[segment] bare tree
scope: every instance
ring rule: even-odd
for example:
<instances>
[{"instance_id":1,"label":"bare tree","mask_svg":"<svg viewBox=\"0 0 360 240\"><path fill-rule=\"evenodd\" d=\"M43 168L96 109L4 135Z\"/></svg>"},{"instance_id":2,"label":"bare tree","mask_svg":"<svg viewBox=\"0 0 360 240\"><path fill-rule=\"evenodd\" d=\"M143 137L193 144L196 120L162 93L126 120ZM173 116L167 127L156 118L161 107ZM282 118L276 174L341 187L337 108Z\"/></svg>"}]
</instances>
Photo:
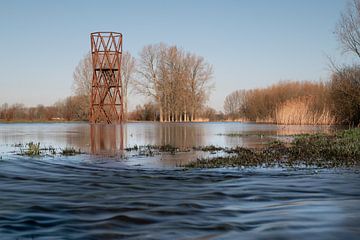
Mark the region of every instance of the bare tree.
<instances>
[{"instance_id":1,"label":"bare tree","mask_svg":"<svg viewBox=\"0 0 360 240\"><path fill-rule=\"evenodd\" d=\"M92 64L91 53L88 53L82 58L76 67L73 74L73 88L76 95L81 96L90 96L91 90L91 86L93 75L93 68Z\"/></svg>"},{"instance_id":2,"label":"bare tree","mask_svg":"<svg viewBox=\"0 0 360 240\"><path fill-rule=\"evenodd\" d=\"M341 14L341 17L337 25L335 33L337 35L338 39L342 46L344 52L353 52L356 56L360 57L360 0L352 0L348 5L346 11Z\"/></svg>"},{"instance_id":3,"label":"bare tree","mask_svg":"<svg viewBox=\"0 0 360 240\"><path fill-rule=\"evenodd\" d=\"M190 111L190 117L191 121L195 120L196 116L198 110L202 108L204 103L206 102L210 92L214 86L210 82L213 72L211 65L205 62L204 58L196 55L188 53L186 58L187 70L187 90L190 95L190 101L189 105Z\"/></svg>"},{"instance_id":4,"label":"bare tree","mask_svg":"<svg viewBox=\"0 0 360 240\"><path fill-rule=\"evenodd\" d=\"M171 46L166 49L165 53L162 58L161 69L162 69L161 74L162 80L164 84L164 91L163 96L166 100L165 99L165 104L167 121L180 121L183 104L182 99L182 95L184 95L186 91L185 87L186 79L183 78L185 69L183 59L183 51L179 49L175 46Z\"/></svg>"},{"instance_id":5,"label":"bare tree","mask_svg":"<svg viewBox=\"0 0 360 240\"><path fill-rule=\"evenodd\" d=\"M224 101L224 108L225 114L226 114L231 118L233 118L240 117L245 107L246 99L246 90L237 90L226 96L226 97Z\"/></svg>"},{"instance_id":6,"label":"bare tree","mask_svg":"<svg viewBox=\"0 0 360 240\"><path fill-rule=\"evenodd\" d=\"M139 76L135 82L134 80L134 85L137 92L150 97L154 98L159 108L160 120L162 123L163 119L163 112L162 93L164 93L164 85L162 80L160 77L160 65L162 61L162 56L165 49L166 48L164 44L158 44L156 45L149 45L144 47L140 53L140 57L138 71Z\"/></svg>"},{"instance_id":7,"label":"bare tree","mask_svg":"<svg viewBox=\"0 0 360 240\"><path fill-rule=\"evenodd\" d=\"M359 96L360 88L360 67L356 65L344 68L340 71L333 73L330 82L330 94L332 98L333 105L333 111L338 122L344 124L354 125L355 126L360 124L360 94Z\"/></svg>"},{"instance_id":8,"label":"bare tree","mask_svg":"<svg viewBox=\"0 0 360 240\"><path fill-rule=\"evenodd\" d=\"M134 57L128 52L124 52L122 56L121 70L123 87L123 99L124 107L125 119L127 119L128 107L128 94L129 86L132 84L135 71L136 63L136 61Z\"/></svg>"},{"instance_id":9,"label":"bare tree","mask_svg":"<svg viewBox=\"0 0 360 240\"><path fill-rule=\"evenodd\" d=\"M73 90L75 94L78 98L82 100L77 102L78 106L77 106L82 115L88 116L89 112L90 104L90 98L92 82L93 74L93 68L92 64L91 53L88 53L82 58L76 67L73 74ZM67 113L66 118L68 119L70 115L68 114ZM71 99L69 99L68 103L72 103Z\"/></svg>"}]
</instances>

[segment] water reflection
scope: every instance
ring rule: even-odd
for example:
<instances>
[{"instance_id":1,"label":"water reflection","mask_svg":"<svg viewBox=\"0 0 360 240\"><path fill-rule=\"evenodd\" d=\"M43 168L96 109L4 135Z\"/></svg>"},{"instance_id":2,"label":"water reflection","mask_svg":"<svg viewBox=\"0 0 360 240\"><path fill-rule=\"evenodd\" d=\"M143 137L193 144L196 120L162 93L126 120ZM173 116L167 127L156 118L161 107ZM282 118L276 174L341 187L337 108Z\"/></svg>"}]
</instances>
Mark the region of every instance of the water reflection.
<instances>
[{"instance_id":1,"label":"water reflection","mask_svg":"<svg viewBox=\"0 0 360 240\"><path fill-rule=\"evenodd\" d=\"M239 146L255 148L264 146L264 144L277 139L285 140L292 134L323 132L328 132L332 128L324 126L285 126L266 124L223 123L164 123L145 122L141 123L127 123L120 125L102 125L100 124L90 125L90 146L89 153L98 155L130 157L134 164L165 166L171 166L184 164L197 158L201 153L187 152L175 155L169 154L164 154L160 157L154 158L141 158L139 162L134 160L134 152L126 152L123 148L137 146L156 145L158 146L171 145L184 150L190 149L195 146L202 146L213 145L225 147L232 147ZM84 131L81 125L77 125L79 129L74 132L80 132ZM77 142L82 146L83 142Z\"/></svg>"},{"instance_id":2,"label":"water reflection","mask_svg":"<svg viewBox=\"0 0 360 240\"><path fill-rule=\"evenodd\" d=\"M90 132L91 150L91 154L106 155L114 156L117 155L123 155L124 151L124 138L126 134L124 136L124 128L123 124L116 125L94 124L90 124Z\"/></svg>"},{"instance_id":3,"label":"water reflection","mask_svg":"<svg viewBox=\"0 0 360 240\"><path fill-rule=\"evenodd\" d=\"M201 126L196 127L195 125L191 124L173 124L169 123L158 127L157 132L158 137L159 141L158 141L157 145L169 145L176 146L180 148L189 148L195 146L199 143L203 142L204 132L204 128Z\"/></svg>"},{"instance_id":4,"label":"water reflection","mask_svg":"<svg viewBox=\"0 0 360 240\"><path fill-rule=\"evenodd\" d=\"M267 124L237 123L168 123L146 122L130 122L119 125L106 125L98 124L90 125L87 123L47 123L31 124L27 123L21 124L0 124L0 150L5 152L13 150L12 145L19 143L40 142L42 146L51 146L58 148L73 147L82 151L94 154L115 155L122 154L124 148L128 147L150 145L164 145L169 144L181 148L190 148L194 146L198 146L215 145L225 147L232 147L236 146L253 147L260 146L265 142L293 134L305 133L326 132L330 131L334 128L326 126L286 126ZM229 134L234 134L237 136L229 136Z\"/></svg>"}]
</instances>

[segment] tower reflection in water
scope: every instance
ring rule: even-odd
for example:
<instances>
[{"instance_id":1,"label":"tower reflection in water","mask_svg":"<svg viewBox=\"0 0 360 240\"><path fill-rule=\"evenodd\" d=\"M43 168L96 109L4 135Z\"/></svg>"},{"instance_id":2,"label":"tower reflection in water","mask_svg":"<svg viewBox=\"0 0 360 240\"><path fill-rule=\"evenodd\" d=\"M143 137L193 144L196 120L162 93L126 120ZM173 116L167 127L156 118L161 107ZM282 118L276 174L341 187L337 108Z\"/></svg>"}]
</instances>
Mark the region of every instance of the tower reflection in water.
<instances>
[{"instance_id":1,"label":"tower reflection in water","mask_svg":"<svg viewBox=\"0 0 360 240\"><path fill-rule=\"evenodd\" d=\"M124 153L124 128L123 124L116 124L118 125L113 124L107 125L109 124L90 124L91 151L92 154L103 155L116 156L120 155L121 157Z\"/></svg>"}]
</instances>

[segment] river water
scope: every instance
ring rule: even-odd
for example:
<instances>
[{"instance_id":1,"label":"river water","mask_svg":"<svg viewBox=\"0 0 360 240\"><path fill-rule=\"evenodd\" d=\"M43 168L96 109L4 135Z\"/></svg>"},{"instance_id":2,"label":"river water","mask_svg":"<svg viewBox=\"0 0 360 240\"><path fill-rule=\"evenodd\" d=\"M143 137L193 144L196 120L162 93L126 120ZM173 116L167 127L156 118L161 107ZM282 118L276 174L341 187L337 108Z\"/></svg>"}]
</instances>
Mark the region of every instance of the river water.
<instances>
[{"instance_id":1,"label":"river water","mask_svg":"<svg viewBox=\"0 0 360 240\"><path fill-rule=\"evenodd\" d=\"M272 139L286 140L291 134L333 131L326 127L261 125L255 124L229 123L162 124L154 123L129 123L122 126L94 126L79 124L0 124L0 239L227 239L357 239L360 234L360 169L270 168L221 169L205 170L181 170L176 164L193 160L197 153L189 152L149 157L125 155L122 148L137 145L159 145L170 144L180 147L202 146L206 145L259 147L265 142ZM30 142L39 142L44 146L52 146L59 149L70 146L80 149L87 154L67 157L61 156L25 157L17 155L17 144ZM234 132L238 136L226 136Z\"/></svg>"}]
</instances>

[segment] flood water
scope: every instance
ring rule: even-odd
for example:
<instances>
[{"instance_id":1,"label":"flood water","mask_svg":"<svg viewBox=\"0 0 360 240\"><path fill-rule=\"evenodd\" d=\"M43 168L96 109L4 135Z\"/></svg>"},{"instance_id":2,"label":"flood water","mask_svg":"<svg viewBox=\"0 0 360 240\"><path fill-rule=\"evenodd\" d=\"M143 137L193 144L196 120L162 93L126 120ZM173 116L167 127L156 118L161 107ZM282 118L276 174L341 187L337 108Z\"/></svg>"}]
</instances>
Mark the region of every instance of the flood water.
<instances>
[{"instance_id":1,"label":"flood water","mask_svg":"<svg viewBox=\"0 0 360 240\"><path fill-rule=\"evenodd\" d=\"M185 171L175 166L179 163L194 160L196 153L190 152L149 157L124 154L124 147L138 145L161 145L170 144L179 147L188 147L209 145L258 147L270 139L287 139L291 134L333 131L326 127L296 126L285 126L233 123L199 123L187 124L129 123L122 126L91 126L85 123L69 124L0 124L0 239L279 239L357 239L360 234L360 169L270 168L221 169L205 170L194 169ZM31 142L39 142L44 146L59 148L70 146L82 149L86 154L71 157L57 156L29 157L16 155L15 144ZM223 134L236 133L236 137Z\"/></svg>"},{"instance_id":2,"label":"flood water","mask_svg":"<svg viewBox=\"0 0 360 240\"><path fill-rule=\"evenodd\" d=\"M151 145L163 146L168 144L183 149L195 147L212 145L224 147L232 147L236 146L251 147L260 147L266 143L278 139L286 141L291 135L296 134L323 132L328 132L334 130L326 126L292 126L265 124L237 123L169 123L143 122L139 123L129 123L122 125L90 125L86 123L63 123L4 124L0 124L0 152L15 151L14 144L24 144L30 142L39 143L44 147L50 146L60 149L68 147L73 147L87 153L91 154L93 159L100 155L101 160L105 156L113 156L117 157L123 153L123 149L127 147ZM169 154L165 154L160 157L147 158L129 157L120 161L129 165L141 165L145 167L173 167L196 159L200 153L191 152L173 155ZM229 134L236 134L236 136L226 136Z\"/></svg>"}]
</instances>

